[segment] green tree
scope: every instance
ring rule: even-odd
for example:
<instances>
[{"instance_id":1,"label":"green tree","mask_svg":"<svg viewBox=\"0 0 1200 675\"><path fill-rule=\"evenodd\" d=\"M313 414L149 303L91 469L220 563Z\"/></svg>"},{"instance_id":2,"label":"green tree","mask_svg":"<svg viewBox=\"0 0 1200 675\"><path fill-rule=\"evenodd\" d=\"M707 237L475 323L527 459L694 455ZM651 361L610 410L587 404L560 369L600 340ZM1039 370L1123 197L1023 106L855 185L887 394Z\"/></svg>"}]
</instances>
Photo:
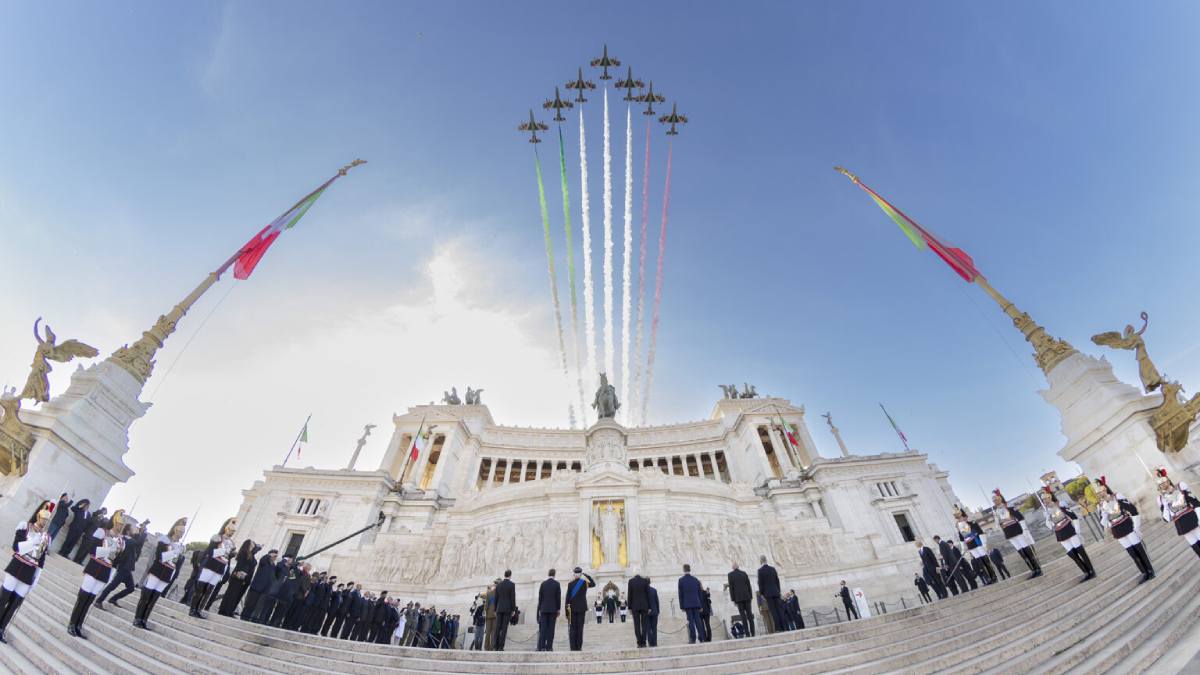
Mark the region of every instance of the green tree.
<instances>
[{"instance_id":1,"label":"green tree","mask_svg":"<svg viewBox=\"0 0 1200 675\"><path fill-rule=\"evenodd\" d=\"M1026 497L1021 506L1022 511L1027 512L1036 510L1040 508L1040 503L1037 498L1037 497L1031 494Z\"/></svg>"}]
</instances>

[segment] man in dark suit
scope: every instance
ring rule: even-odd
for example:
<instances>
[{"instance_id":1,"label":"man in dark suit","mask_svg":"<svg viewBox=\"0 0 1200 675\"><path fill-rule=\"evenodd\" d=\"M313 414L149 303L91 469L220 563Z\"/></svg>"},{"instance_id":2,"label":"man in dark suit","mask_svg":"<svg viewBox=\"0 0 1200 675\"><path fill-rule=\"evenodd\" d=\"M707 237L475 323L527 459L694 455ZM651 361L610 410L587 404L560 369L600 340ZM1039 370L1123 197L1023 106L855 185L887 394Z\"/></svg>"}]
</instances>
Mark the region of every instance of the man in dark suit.
<instances>
[{"instance_id":1,"label":"man in dark suit","mask_svg":"<svg viewBox=\"0 0 1200 675\"><path fill-rule=\"evenodd\" d=\"M784 604L785 611L789 625L789 630L798 630L806 628L802 617L798 598L794 590L791 590L785 599Z\"/></svg>"},{"instance_id":2,"label":"man in dark suit","mask_svg":"<svg viewBox=\"0 0 1200 675\"><path fill-rule=\"evenodd\" d=\"M333 626L331 627L330 636L336 638L347 639L352 627L353 620L351 612L354 602L355 595L357 592L357 585L351 582L347 584L343 592L339 607L338 616Z\"/></svg>"},{"instance_id":3,"label":"man in dark suit","mask_svg":"<svg viewBox=\"0 0 1200 675\"><path fill-rule=\"evenodd\" d=\"M764 597L773 622L777 630L781 632L787 630L781 600L781 593L779 577L775 569L767 563L766 555L760 557L761 566L758 571L757 581L760 592Z\"/></svg>"},{"instance_id":4,"label":"man in dark suit","mask_svg":"<svg viewBox=\"0 0 1200 675\"><path fill-rule=\"evenodd\" d=\"M704 629L704 642L712 642L712 630L711 625L712 607L711 593L707 587L703 588L701 596L702 600L701 617Z\"/></svg>"},{"instance_id":5,"label":"man in dark suit","mask_svg":"<svg viewBox=\"0 0 1200 675\"><path fill-rule=\"evenodd\" d=\"M344 593L345 584L339 582L335 588L331 591L327 613L318 632L323 636L328 636L330 633L330 629L334 627L338 618L340 614L340 609ZM333 635L336 637L336 628Z\"/></svg>"},{"instance_id":6,"label":"man in dark suit","mask_svg":"<svg viewBox=\"0 0 1200 675\"><path fill-rule=\"evenodd\" d=\"M965 594L970 590L963 569L961 552L948 541L942 540L939 535L933 537L937 545L947 572L948 585Z\"/></svg>"},{"instance_id":7,"label":"man in dark suit","mask_svg":"<svg viewBox=\"0 0 1200 675\"><path fill-rule=\"evenodd\" d=\"M689 639L689 644L694 644L698 639L703 640L705 636L700 614L703 605L702 598L702 588L698 579L690 574L690 564L683 564L683 575L678 579L677 589L680 606L686 613Z\"/></svg>"},{"instance_id":8,"label":"man in dark suit","mask_svg":"<svg viewBox=\"0 0 1200 675\"><path fill-rule=\"evenodd\" d=\"M1007 579L1011 576L1005 565L1003 556L998 548L992 548L988 556L991 560L996 569L999 576L997 580L1001 578Z\"/></svg>"},{"instance_id":9,"label":"man in dark suit","mask_svg":"<svg viewBox=\"0 0 1200 675\"><path fill-rule=\"evenodd\" d=\"M648 593L649 581L638 573L628 582L626 596L628 608L632 611L635 636L638 648L646 647L646 621L650 606Z\"/></svg>"},{"instance_id":10,"label":"man in dark suit","mask_svg":"<svg viewBox=\"0 0 1200 675\"><path fill-rule=\"evenodd\" d=\"M573 580L567 584L565 604L570 612L569 634L569 647L571 651L578 651L582 650L583 634L583 629L589 610L589 604L587 598L587 589L595 586L594 578L582 571L581 567L575 567Z\"/></svg>"},{"instance_id":11,"label":"man in dark suit","mask_svg":"<svg viewBox=\"0 0 1200 675\"><path fill-rule=\"evenodd\" d=\"M388 644L391 636L391 631L386 628L390 617L390 603L386 591L382 591L372 612L372 631L368 640L377 644Z\"/></svg>"},{"instance_id":12,"label":"man in dark suit","mask_svg":"<svg viewBox=\"0 0 1200 675\"><path fill-rule=\"evenodd\" d=\"M266 590L262 592L252 620L257 623L268 624L276 606L276 596L280 593L287 578L291 564L291 557L284 555L274 566Z\"/></svg>"},{"instance_id":13,"label":"man in dark suit","mask_svg":"<svg viewBox=\"0 0 1200 675\"><path fill-rule=\"evenodd\" d=\"M59 554L69 558L73 550L86 530L92 516L90 509L90 500L82 499L70 508L73 517L68 527L67 534L59 550Z\"/></svg>"},{"instance_id":14,"label":"man in dark suit","mask_svg":"<svg viewBox=\"0 0 1200 675\"><path fill-rule=\"evenodd\" d=\"M914 574L914 585L918 588L922 603L931 603L932 601L929 595L929 588L928 583L918 574Z\"/></svg>"},{"instance_id":15,"label":"man in dark suit","mask_svg":"<svg viewBox=\"0 0 1200 675\"><path fill-rule=\"evenodd\" d=\"M936 596L940 599L944 599L948 596L945 588L941 581L941 574L936 556L930 548L924 545L922 540L918 539L914 541L920 557L925 580L934 588Z\"/></svg>"},{"instance_id":16,"label":"man in dark suit","mask_svg":"<svg viewBox=\"0 0 1200 675\"><path fill-rule=\"evenodd\" d=\"M515 596L515 586L511 579L512 570L505 570L503 580L497 585L495 597L496 605L496 630L494 651L504 651L507 629L513 613L517 608Z\"/></svg>"},{"instance_id":17,"label":"man in dark suit","mask_svg":"<svg viewBox=\"0 0 1200 675\"><path fill-rule=\"evenodd\" d=\"M85 527L79 544L72 559L78 564L84 564L85 559L91 556L100 542L100 538L96 536L98 530L108 530L111 526L110 521L107 515L107 507L102 507L92 514Z\"/></svg>"},{"instance_id":18,"label":"man in dark suit","mask_svg":"<svg viewBox=\"0 0 1200 675\"><path fill-rule=\"evenodd\" d=\"M754 592L749 578L746 572L740 569L738 563L735 562L727 576L727 582L731 598L748 629L750 637L756 636L755 624L751 604L754 599Z\"/></svg>"},{"instance_id":19,"label":"man in dark suit","mask_svg":"<svg viewBox=\"0 0 1200 675\"><path fill-rule=\"evenodd\" d=\"M71 513L70 509L72 502L69 497L68 493L63 493L60 497L55 507L47 532L52 540L55 538L58 532L66 522Z\"/></svg>"},{"instance_id":20,"label":"man in dark suit","mask_svg":"<svg viewBox=\"0 0 1200 675\"><path fill-rule=\"evenodd\" d=\"M241 620L251 621L261 597L269 588L274 576L275 560L278 554L277 550L272 549L258 559L240 615Z\"/></svg>"},{"instance_id":21,"label":"man in dark suit","mask_svg":"<svg viewBox=\"0 0 1200 675\"><path fill-rule=\"evenodd\" d=\"M842 600L847 616L847 620L856 619L860 618L851 593L843 579L837 596Z\"/></svg>"},{"instance_id":22,"label":"man in dark suit","mask_svg":"<svg viewBox=\"0 0 1200 675\"><path fill-rule=\"evenodd\" d=\"M646 638L648 647L657 647L657 626L660 609L658 594L656 589L650 584L651 580L647 576L647 594L649 606L646 622Z\"/></svg>"},{"instance_id":23,"label":"man in dark suit","mask_svg":"<svg viewBox=\"0 0 1200 675\"><path fill-rule=\"evenodd\" d=\"M561 609L561 586L555 578L556 570L551 568L548 573L548 578L542 582L539 588L537 610L537 616L539 629L538 636L537 651L553 651L553 645L556 620Z\"/></svg>"},{"instance_id":24,"label":"man in dark suit","mask_svg":"<svg viewBox=\"0 0 1200 675\"><path fill-rule=\"evenodd\" d=\"M119 585L124 585L124 589L114 595L109 601L113 605L119 607L117 601L133 592L135 588L133 574L137 561L141 554L146 537L145 528L139 528L135 525L136 530L132 536L124 535L124 547L118 555L114 567L115 571L110 582L98 597L95 603L96 608L103 610L103 603L109 594Z\"/></svg>"}]
</instances>

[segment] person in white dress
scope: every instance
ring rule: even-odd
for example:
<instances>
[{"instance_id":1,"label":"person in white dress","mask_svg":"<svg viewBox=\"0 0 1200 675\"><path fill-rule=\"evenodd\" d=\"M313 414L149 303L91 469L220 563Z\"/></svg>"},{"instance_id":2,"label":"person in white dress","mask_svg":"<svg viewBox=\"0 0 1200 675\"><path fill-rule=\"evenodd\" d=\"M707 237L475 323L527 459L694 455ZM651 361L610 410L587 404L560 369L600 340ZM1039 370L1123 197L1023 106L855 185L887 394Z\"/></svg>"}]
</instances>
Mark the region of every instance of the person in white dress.
<instances>
[{"instance_id":1,"label":"person in white dress","mask_svg":"<svg viewBox=\"0 0 1200 675\"><path fill-rule=\"evenodd\" d=\"M1034 549L1034 540L1029 531L1023 515L1018 508L1009 506L998 488L993 491L994 514L996 521L1007 540L1021 557L1032 572L1030 579L1042 576L1042 571Z\"/></svg>"},{"instance_id":2,"label":"person in white dress","mask_svg":"<svg viewBox=\"0 0 1200 675\"><path fill-rule=\"evenodd\" d=\"M1065 501L1056 500L1053 490L1048 486L1043 488L1044 493L1043 502L1045 506L1044 510L1047 526L1054 531L1056 539L1084 574L1081 582L1087 581L1096 577L1096 572L1084 547L1081 535L1077 530L1075 524L1078 518Z\"/></svg>"}]
</instances>

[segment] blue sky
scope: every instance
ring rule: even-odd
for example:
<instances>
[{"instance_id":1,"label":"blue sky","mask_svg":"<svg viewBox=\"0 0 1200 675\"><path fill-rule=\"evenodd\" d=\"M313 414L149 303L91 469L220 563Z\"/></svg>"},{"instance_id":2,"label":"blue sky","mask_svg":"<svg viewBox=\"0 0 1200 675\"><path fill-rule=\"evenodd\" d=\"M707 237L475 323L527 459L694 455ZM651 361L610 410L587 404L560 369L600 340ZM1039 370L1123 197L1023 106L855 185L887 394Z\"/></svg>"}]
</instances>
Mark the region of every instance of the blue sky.
<instances>
[{"instance_id":1,"label":"blue sky","mask_svg":"<svg viewBox=\"0 0 1200 675\"><path fill-rule=\"evenodd\" d=\"M211 3L188 6L147 3L6 6L0 25L0 249L2 379L17 383L27 371L31 319L45 315L60 335L88 339L105 353L131 340L260 227L342 164L359 155L371 162L337 185L228 298L178 360L184 345L233 281L210 292L165 350L145 396L156 407L134 427L127 461L140 475L113 493L164 522L205 502L201 525L215 527L265 466L278 462L305 414L314 413L314 435L301 464L341 466L362 426L466 384L486 387L485 399L501 424L564 425L566 415L555 378L556 354L530 153L514 126L605 43L692 119L676 143L662 322L650 422L667 423L707 417L721 382L745 382L808 407L813 436L826 456L837 448L817 414L831 410L849 445L863 453L900 448L876 403L882 400L916 446L945 468L967 503L982 502L981 488L1020 492L1048 468L1073 473L1054 456L1063 442L1056 413L1035 392L1046 384L1018 334L979 289L965 284L931 254L917 252L869 200L830 167L843 163L912 216L969 251L994 285L1056 335L1097 356L1087 337L1151 313L1150 352L1170 377L1200 388L1200 319L1192 309L1200 112L1195 51L1200 10L1191 4L728 3L699 9L664 3ZM599 107L588 103L593 233L600 231ZM165 486L202 456L231 468L227 478L206 486ZM652 229L657 225L664 136L654 131ZM548 187L560 274L564 266L558 193L552 171ZM1123 380L1137 382L1131 355L1108 353ZM387 434L370 442L361 464L375 465ZM640 189L641 138L635 134L635 189ZM620 167L622 123L614 125L614 163ZM59 366L52 384L61 392L72 366ZM619 171L614 229L620 232Z\"/></svg>"}]
</instances>

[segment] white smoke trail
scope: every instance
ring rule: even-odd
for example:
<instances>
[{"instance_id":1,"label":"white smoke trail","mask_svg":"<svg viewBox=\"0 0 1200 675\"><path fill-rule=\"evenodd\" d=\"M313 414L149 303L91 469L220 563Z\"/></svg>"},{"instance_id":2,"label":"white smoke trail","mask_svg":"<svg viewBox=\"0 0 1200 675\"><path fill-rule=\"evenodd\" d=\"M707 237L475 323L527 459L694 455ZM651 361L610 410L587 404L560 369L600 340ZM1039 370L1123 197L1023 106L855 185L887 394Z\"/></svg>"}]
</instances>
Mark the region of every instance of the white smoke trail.
<instances>
[{"instance_id":1,"label":"white smoke trail","mask_svg":"<svg viewBox=\"0 0 1200 675\"><path fill-rule=\"evenodd\" d=\"M642 401L641 415L644 421L648 408L649 396L653 382L657 333L660 317L660 312L663 282L663 268L666 238L668 212L670 199L670 189L672 169L673 145L669 143L663 202L655 287L655 292L649 348L648 352L646 385Z\"/></svg>"},{"instance_id":2,"label":"white smoke trail","mask_svg":"<svg viewBox=\"0 0 1200 675\"><path fill-rule=\"evenodd\" d=\"M622 321L621 325L622 343L621 366L621 401L626 403L623 415L626 425L634 423L633 407L628 405L630 382L629 371L630 357L631 285L632 246L632 147L631 108L627 106L625 157L624 208L622 290Z\"/></svg>"},{"instance_id":3,"label":"white smoke trail","mask_svg":"<svg viewBox=\"0 0 1200 675\"><path fill-rule=\"evenodd\" d=\"M603 228L604 239L603 276L604 281L603 294L604 329L604 368L611 383L615 380L613 330L613 249L612 226L612 190L610 128L607 89L604 94L603 131Z\"/></svg>"},{"instance_id":4,"label":"white smoke trail","mask_svg":"<svg viewBox=\"0 0 1200 675\"><path fill-rule=\"evenodd\" d=\"M582 236L585 331L588 370L585 376L589 391L594 391L598 385L596 357L594 306L594 295L591 256L590 211L587 164L586 136L583 117L582 106L579 112L579 134L581 193L581 224ZM587 418L585 413L585 427Z\"/></svg>"},{"instance_id":5,"label":"white smoke trail","mask_svg":"<svg viewBox=\"0 0 1200 675\"><path fill-rule=\"evenodd\" d=\"M642 349L644 329L645 269L647 245L649 202L650 148L650 121L647 119L645 139L645 146L642 189L641 224L637 291L638 295L637 306L636 333L634 347L634 369L632 385L632 397L629 408L632 425L644 424L645 420L640 413L642 362Z\"/></svg>"}]
</instances>

